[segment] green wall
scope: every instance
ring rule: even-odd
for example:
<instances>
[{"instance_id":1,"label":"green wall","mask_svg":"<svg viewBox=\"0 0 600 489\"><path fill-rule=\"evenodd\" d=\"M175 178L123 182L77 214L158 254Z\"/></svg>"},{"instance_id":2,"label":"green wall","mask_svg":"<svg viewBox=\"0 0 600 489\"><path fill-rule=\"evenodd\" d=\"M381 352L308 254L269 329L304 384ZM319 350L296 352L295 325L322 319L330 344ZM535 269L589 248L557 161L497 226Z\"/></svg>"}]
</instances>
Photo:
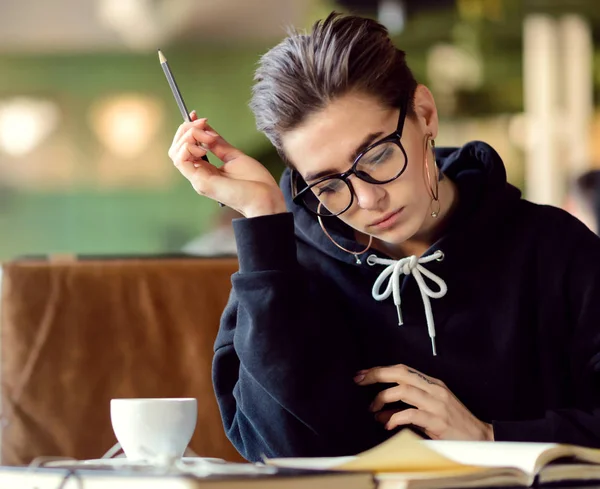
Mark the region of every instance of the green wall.
<instances>
[{"instance_id":1,"label":"green wall","mask_svg":"<svg viewBox=\"0 0 600 489\"><path fill-rule=\"evenodd\" d=\"M153 253L177 251L187 240L198 234L209 225L212 214L218 210L216 204L196 194L181 176L166 188L154 189L123 188L112 190L102 189L91 180L83 178L76 188L51 192L27 191L0 186L0 260L22 255L71 252L80 253ZM99 151L99 145L87 124L86 112L92 103L103 96L125 92L136 92L160 97L163 101L167 120L155 146L164 152L164 165L171 164L166 154L175 130L180 123L180 116L157 59L156 52L145 54L97 54L38 56L0 56L0 100L15 95L37 95L58 101L69 116L65 122L78 155L77 172L84 173ZM190 110L194 107L201 114L207 116L228 140L250 154L257 152L264 153L269 144L255 129L252 115L247 106L254 67L260 54L266 50L267 46L225 48L221 46L197 46L189 48L170 46L165 51Z\"/></svg>"}]
</instances>

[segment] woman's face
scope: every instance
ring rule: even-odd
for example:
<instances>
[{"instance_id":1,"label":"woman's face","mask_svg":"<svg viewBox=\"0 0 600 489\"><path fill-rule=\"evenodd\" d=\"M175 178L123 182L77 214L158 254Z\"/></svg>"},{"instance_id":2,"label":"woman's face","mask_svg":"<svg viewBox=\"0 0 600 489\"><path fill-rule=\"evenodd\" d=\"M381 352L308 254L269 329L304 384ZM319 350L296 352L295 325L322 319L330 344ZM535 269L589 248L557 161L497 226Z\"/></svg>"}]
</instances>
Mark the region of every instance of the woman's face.
<instances>
[{"instance_id":1,"label":"woman's face","mask_svg":"<svg viewBox=\"0 0 600 489\"><path fill-rule=\"evenodd\" d=\"M427 174L425 170L425 145L427 133L436 138L438 126L437 113L432 96L427 87L419 86L415 95L415 117L406 117L401 141L408 158L407 168L398 179L386 184L371 184L359 179L354 175L348 177L355 194L352 206L338 218L358 231L392 244L399 244L417 236L431 224L431 196ZM376 98L362 93L353 93L335 100L323 110L312 115L301 125L283 136L282 141L286 155L297 170L309 184L316 180L307 179L310 175L325 171L329 174L343 173L350 169L358 149L362 149L394 132L398 124L399 110L383 106ZM430 177L433 184L436 174L430 149L428 154Z\"/></svg>"}]
</instances>

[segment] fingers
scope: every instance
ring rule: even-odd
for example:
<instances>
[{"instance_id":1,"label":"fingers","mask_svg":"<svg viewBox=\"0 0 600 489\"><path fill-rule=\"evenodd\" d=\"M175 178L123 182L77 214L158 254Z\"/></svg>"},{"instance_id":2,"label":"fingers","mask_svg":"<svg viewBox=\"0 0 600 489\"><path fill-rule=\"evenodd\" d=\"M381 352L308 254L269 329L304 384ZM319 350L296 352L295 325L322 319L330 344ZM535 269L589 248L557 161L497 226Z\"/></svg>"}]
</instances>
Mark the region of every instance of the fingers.
<instances>
[{"instance_id":1,"label":"fingers","mask_svg":"<svg viewBox=\"0 0 600 489\"><path fill-rule=\"evenodd\" d=\"M213 141L207 143L212 153L225 164L234 160L244 154L242 152L230 144L210 126L206 123L206 134L213 137Z\"/></svg>"},{"instance_id":2,"label":"fingers","mask_svg":"<svg viewBox=\"0 0 600 489\"><path fill-rule=\"evenodd\" d=\"M396 365L387 367L377 367L359 372L354 379L356 383L362 386L378 383L388 383L407 384L412 385L427 392L439 391L439 387L445 387L443 383L438 380L425 375L418 371L404 365Z\"/></svg>"},{"instance_id":3,"label":"fingers","mask_svg":"<svg viewBox=\"0 0 600 489\"><path fill-rule=\"evenodd\" d=\"M380 423L385 425L398 410L384 410L375 414L375 419Z\"/></svg>"},{"instance_id":4,"label":"fingers","mask_svg":"<svg viewBox=\"0 0 600 489\"><path fill-rule=\"evenodd\" d=\"M390 410L382 411L376 414L375 418L379 423L383 424L386 430L392 430L398 427L407 426L415 426L422 429L429 437L434 437L433 432L441 424L441 420L435 415L426 411L411 408L403 410Z\"/></svg>"},{"instance_id":5,"label":"fingers","mask_svg":"<svg viewBox=\"0 0 600 489\"><path fill-rule=\"evenodd\" d=\"M392 430L399 427L414 427L421 428L430 438L436 438L435 435L428 431L428 427L438 424L438 422L433 415L424 411L420 411L416 409L407 409L402 411L394 410L388 410L379 412L375 416L376 421L384 425L385 430Z\"/></svg>"},{"instance_id":6,"label":"fingers","mask_svg":"<svg viewBox=\"0 0 600 489\"><path fill-rule=\"evenodd\" d=\"M195 161L203 158L207 153L207 149L204 148L195 144L186 142L182 144L178 151L178 157L186 160Z\"/></svg>"},{"instance_id":7,"label":"fingers","mask_svg":"<svg viewBox=\"0 0 600 489\"><path fill-rule=\"evenodd\" d=\"M173 158L174 165L182 174L186 178L191 182L194 177L195 179L196 170L200 167L201 163L209 164L200 158L206 154L206 150L193 144L183 144Z\"/></svg>"},{"instance_id":8,"label":"fingers","mask_svg":"<svg viewBox=\"0 0 600 489\"><path fill-rule=\"evenodd\" d=\"M176 153L185 144L190 144L199 146L203 146L205 149L209 148L211 144L215 142L215 137L209 134L204 130L200 128L192 126L185 132L183 134L178 141L174 144Z\"/></svg>"},{"instance_id":9,"label":"fingers","mask_svg":"<svg viewBox=\"0 0 600 489\"><path fill-rule=\"evenodd\" d=\"M433 439L493 440L494 436L492 426L476 418L456 397L443 382L404 365L398 365L389 367L380 367L359 371L353 380L359 385L369 385L377 383L397 384L378 393L369 409L378 413L375 417L380 422L385 424L385 428L390 430L400 426L413 425L420 428ZM382 411L385 406L398 401L408 404L414 408L393 412L390 405L387 411Z\"/></svg>"},{"instance_id":10,"label":"fingers","mask_svg":"<svg viewBox=\"0 0 600 489\"><path fill-rule=\"evenodd\" d=\"M395 370L397 366L392 367L377 367L370 369L359 371L353 380L360 385L369 385L380 382L385 383L397 383L398 376Z\"/></svg>"},{"instance_id":11,"label":"fingers","mask_svg":"<svg viewBox=\"0 0 600 489\"><path fill-rule=\"evenodd\" d=\"M191 122L187 122L179 126L169 152L169 156L173 161L178 153L179 154L182 146L187 143L194 144L199 144L210 150L216 157L225 163L232 161L244 154L242 152L230 144L211 127L208 124L206 119L198 119Z\"/></svg>"},{"instance_id":12,"label":"fingers","mask_svg":"<svg viewBox=\"0 0 600 489\"><path fill-rule=\"evenodd\" d=\"M256 216L270 213L284 209L282 193L269 171L257 161L245 155L230 144L210 127L205 119L197 119L192 112L189 117L196 120L181 125L178 129L169 151L169 156L177 168L190 182L197 193L226 204L231 207L241 211L244 215ZM202 159L208 151L223 161L224 165L217 167ZM235 160L235 164L229 164Z\"/></svg>"},{"instance_id":13,"label":"fingers","mask_svg":"<svg viewBox=\"0 0 600 489\"><path fill-rule=\"evenodd\" d=\"M385 425L385 430L391 430L400 426L413 425L421 427L430 437L433 432L437 432L441 428L438 426L441 421L438 417L426 411L417 409L408 409L401 411L399 411L390 416Z\"/></svg>"},{"instance_id":14,"label":"fingers","mask_svg":"<svg viewBox=\"0 0 600 489\"><path fill-rule=\"evenodd\" d=\"M194 122L185 122L179 126L174 136L172 143L171 148L175 145L177 144L181 137L189 128L193 127L194 123L199 123L196 121L192 121ZM170 153L169 156L171 157Z\"/></svg>"},{"instance_id":15,"label":"fingers","mask_svg":"<svg viewBox=\"0 0 600 489\"><path fill-rule=\"evenodd\" d=\"M403 384L398 386L389 388L382 391L376 396L370 407L371 412L380 411L387 404L400 401L415 407L433 412L437 412L441 410L440 401L436 399L428 393L418 388L408 384Z\"/></svg>"},{"instance_id":16,"label":"fingers","mask_svg":"<svg viewBox=\"0 0 600 489\"><path fill-rule=\"evenodd\" d=\"M196 119L191 122L185 122L179 126L176 132L172 143L168 153L169 157L173 160L175 155L178 151L182 143L182 139L184 135L189 136L188 132L193 129L202 130L206 128L207 122L207 118L201 119ZM214 141L214 136L207 138ZM188 142L194 142L188 139L187 143ZM192 114L196 114L193 111Z\"/></svg>"},{"instance_id":17,"label":"fingers","mask_svg":"<svg viewBox=\"0 0 600 489\"><path fill-rule=\"evenodd\" d=\"M178 169L190 182L193 188L198 194L214 198L214 194L216 182L224 177L220 173L219 169L201 158L208 152L205 148L198 146L194 143L186 142L182 144L174 158L174 164Z\"/></svg>"}]
</instances>

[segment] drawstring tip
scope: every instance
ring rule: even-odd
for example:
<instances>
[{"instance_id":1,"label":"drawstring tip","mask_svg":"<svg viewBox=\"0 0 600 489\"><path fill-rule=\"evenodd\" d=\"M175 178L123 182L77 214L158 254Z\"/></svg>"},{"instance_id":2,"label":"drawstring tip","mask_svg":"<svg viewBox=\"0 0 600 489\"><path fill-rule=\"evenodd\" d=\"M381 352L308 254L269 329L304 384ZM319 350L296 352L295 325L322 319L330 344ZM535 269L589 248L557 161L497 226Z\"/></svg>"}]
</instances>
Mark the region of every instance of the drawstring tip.
<instances>
[{"instance_id":1,"label":"drawstring tip","mask_svg":"<svg viewBox=\"0 0 600 489\"><path fill-rule=\"evenodd\" d=\"M432 350L433 356L437 356L437 352L436 348L435 337L431 337L432 346Z\"/></svg>"},{"instance_id":2,"label":"drawstring tip","mask_svg":"<svg viewBox=\"0 0 600 489\"><path fill-rule=\"evenodd\" d=\"M398 323L401 327L403 324L403 320L400 305L396 305L397 312L398 316Z\"/></svg>"}]
</instances>

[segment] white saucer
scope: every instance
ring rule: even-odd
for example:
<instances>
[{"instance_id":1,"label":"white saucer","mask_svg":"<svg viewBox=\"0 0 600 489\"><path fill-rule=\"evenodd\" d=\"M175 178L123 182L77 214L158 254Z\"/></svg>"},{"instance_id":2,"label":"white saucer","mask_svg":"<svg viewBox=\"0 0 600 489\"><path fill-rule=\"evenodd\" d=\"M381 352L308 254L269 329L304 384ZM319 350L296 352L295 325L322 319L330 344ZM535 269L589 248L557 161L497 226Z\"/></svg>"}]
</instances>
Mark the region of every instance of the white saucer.
<instances>
[{"instance_id":1,"label":"white saucer","mask_svg":"<svg viewBox=\"0 0 600 489\"><path fill-rule=\"evenodd\" d=\"M65 469L73 471L80 470L128 471L147 474L166 474L166 473L191 475L197 477L205 477L213 475L227 476L271 474L277 472L277 468L269 465L246 463L233 463L217 458L189 457L183 457L180 463L173 467L165 467L141 461L131 461L124 457L108 459L72 460L56 460L45 462L42 467L48 468Z\"/></svg>"},{"instance_id":2,"label":"white saucer","mask_svg":"<svg viewBox=\"0 0 600 489\"><path fill-rule=\"evenodd\" d=\"M145 468L154 466L153 464L143 461L134 461L130 460L125 457L120 457L116 458L93 459L85 460L58 460L46 462L44 465L45 467L64 468L79 468L93 466L96 468ZM191 465L202 463L225 464L225 460L217 458L201 457L183 457L181 462Z\"/></svg>"}]
</instances>

